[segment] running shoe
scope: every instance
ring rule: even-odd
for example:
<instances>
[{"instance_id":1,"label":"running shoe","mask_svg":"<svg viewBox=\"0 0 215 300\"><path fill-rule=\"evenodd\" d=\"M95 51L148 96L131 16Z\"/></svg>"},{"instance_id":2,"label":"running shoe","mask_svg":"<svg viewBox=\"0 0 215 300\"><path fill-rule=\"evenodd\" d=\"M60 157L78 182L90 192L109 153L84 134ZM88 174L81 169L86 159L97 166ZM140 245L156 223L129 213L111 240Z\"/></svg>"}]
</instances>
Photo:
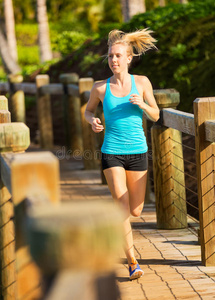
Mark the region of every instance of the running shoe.
<instances>
[{"instance_id":1,"label":"running shoe","mask_svg":"<svg viewBox=\"0 0 215 300\"><path fill-rule=\"evenodd\" d=\"M133 259L132 262L129 267L130 279L131 280L133 280L141 277L144 273L143 269L142 271L139 265L135 259Z\"/></svg>"}]
</instances>

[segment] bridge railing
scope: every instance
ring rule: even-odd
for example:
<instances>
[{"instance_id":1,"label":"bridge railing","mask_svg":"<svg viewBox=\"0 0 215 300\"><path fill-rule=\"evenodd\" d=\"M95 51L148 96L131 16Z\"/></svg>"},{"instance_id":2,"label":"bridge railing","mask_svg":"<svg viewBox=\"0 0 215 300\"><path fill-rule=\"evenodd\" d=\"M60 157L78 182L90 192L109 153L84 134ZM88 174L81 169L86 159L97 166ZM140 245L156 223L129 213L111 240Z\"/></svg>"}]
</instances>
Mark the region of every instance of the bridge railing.
<instances>
[{"instance_id":1,"label":"bridge railing","mask_svg":"<svg viewBox=\"0 0 215 300\"><path fill-rule=\"evenodd\" d=\"M185 161L183 157L182 140L182 132L195 137L195 143L197 172L199 223L200 221L200 238L202 253L202 261L204 265L215 265L215 238L213 234L215 228L214 224L215 220L214 203L214 130L215 111L214 106L215 98L202 98L194 100L194 114L183 112L175 109L180 101L178 92L173 89L155 90L154 93L156 100L161 110L161 117L159 122L155 123L151 129L152 149L154 182L157 214L157 223L159 228L174 229L187 227L187 214L186 191L184 171L184 167ZM84 112L93 83L93 78L83 78L79 79L75 74L62 74L60 78L61 83L57 84L50 84L47 75L38 75L36 79L37 87L33 84L13 83L13 93L19 89L31 91L37 94L37 102L41 145L45 148L50 148L53 143L53 137L51 120L50 95L54 94L63 95L65 128L67 139L66 143L69 150L73 153L82 155L85 169L99 168L98 158L100 154L97 146L100 145L103 138L103 132L96 135L92 132L91 127L84 119ZM9 85L5 84L0 84L0 90L9 89ZM103 118L101 106L97 112L101 119ZM104 183L106 180L102 177Z\"/></svg>"},{"instance_id":2,"label":"bridge railing","mask_svg":"<svg viewBox=\"0 0 215 300\"><path fill-rule=\"evenodd\" d=\"M120 212L114 204L95 201L68 204L60 202L59 175L59 161L50 151L36 152L25 152L30 143L29 129L23 122L10 122L10 116L6 97L0 95L0 135L0 243L0 298L4 300L38 299L62 299L66 297L72 300L83 299L118 299L118 292L113 271L117 255L122 243L122 217Z\"/></svg>"}]
</instances>

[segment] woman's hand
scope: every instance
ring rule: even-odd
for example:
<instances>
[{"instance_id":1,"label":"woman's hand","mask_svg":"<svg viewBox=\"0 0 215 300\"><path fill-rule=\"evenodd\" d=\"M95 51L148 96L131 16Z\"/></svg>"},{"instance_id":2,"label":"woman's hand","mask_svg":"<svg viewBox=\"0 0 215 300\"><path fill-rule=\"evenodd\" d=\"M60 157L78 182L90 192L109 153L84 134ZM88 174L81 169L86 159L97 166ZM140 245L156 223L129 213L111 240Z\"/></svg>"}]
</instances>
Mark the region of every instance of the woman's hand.
<instances>
[{"instance_id":1,"label":"woman's hand","mask_svg":"<svg viewBox=\"0 0 215 300\"><path fill-rule=\"evenodd\" d=\"M129 98L130 103L137 105L142 109L144 109L146 104L141 96L137 94L131 94L130 99Z\"/></svg>"},{"instance_id":2,"label":"woman's hand","mask_svg":"<svg viewBox=\"0 0 215 300\"><path fill-rule=\"evenodd\" d=\"M101 124L101 120L98 118L93 118L92 126L92 130L96 133L98 133L104 130L104 129L103 125L99 125Z\"/></svg>"}]
</instances>

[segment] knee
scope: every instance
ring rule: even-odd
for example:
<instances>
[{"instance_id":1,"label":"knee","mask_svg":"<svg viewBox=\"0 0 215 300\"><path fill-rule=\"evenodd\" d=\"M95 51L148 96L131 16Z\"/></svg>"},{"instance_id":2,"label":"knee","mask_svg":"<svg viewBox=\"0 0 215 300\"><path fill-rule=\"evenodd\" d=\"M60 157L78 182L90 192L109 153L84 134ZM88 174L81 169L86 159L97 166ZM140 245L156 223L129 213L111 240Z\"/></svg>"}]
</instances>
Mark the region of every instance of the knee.
<instances>
[{"instance_id":1,"label":"knee","mask_svg":"<svg viewBox=\"0 0 215 300\"><path fill-rule=\"evenodd\" d=\"M142 211L142 207L139 207L135 208L131 210L130 211L131 215L135 217L139 217L141 215Z\"/></svg>"}]
</instances>

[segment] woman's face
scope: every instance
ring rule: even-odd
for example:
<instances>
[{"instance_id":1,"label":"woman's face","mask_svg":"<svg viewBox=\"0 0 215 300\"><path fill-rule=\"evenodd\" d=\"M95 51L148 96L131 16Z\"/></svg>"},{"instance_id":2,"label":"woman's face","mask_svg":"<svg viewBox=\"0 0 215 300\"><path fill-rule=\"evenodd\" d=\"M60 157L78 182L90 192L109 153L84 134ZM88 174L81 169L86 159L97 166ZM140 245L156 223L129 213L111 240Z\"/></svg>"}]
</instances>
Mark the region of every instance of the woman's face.
<instances>
[{"instance_id":1,"label":"woman's face","mask_svg":"<svg viewBox=\"0 0 215 300\"><path fill-rule=\"evenodd\" d=\"M129 65L132 59L132 56L128 54L127 49L128 51L128 46L123 44L114 44L109 48L108 55L108 63L110 68L114 74L116 74L128 69L128 65Z\"/></svg>"}]
</instances>

